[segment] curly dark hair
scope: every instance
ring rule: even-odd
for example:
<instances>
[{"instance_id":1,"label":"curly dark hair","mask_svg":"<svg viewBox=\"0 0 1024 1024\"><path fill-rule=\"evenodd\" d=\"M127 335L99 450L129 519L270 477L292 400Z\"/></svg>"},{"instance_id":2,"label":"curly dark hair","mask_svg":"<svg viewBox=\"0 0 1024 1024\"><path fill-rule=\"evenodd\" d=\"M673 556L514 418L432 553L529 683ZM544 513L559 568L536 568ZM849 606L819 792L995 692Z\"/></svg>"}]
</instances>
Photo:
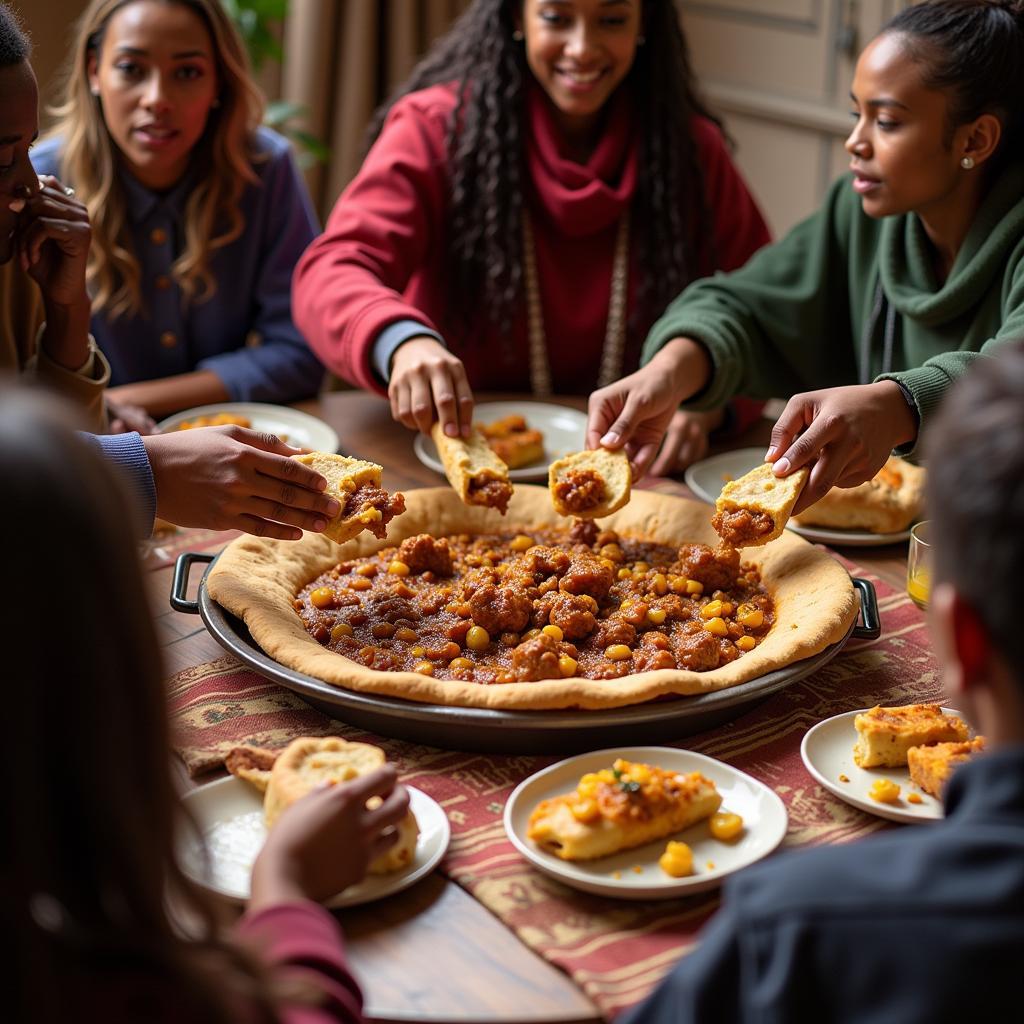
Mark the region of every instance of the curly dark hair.
<instances>
[{"instance_id":1,"label":"curly dark hair","mask_svg":"<svg viewBox=\"0 0 1024 1024\"><path fill-rule=\"evenodd\" d=\"M405 94L439 84L458 83L458 100L449 125L448 145L451 163L451 213L448 235L449 280L452 291L463 297L451 309L465 308L465 296L475 296L476 309L467 310L467 319L483 309L490 321L506 332L523 289L522 220L525 167L524 123L527 68L523 47L514 41L515 19L523 0L476 0L412 71L410 77L376 113L368 131L368 144L377 139L390 108ZM673 0L645 0L643 44L622 87L632 91L641 140L638 183L632 204L631 235L636 266L658 266L658 274L645 275L639 285L635 314L653 317L693 279L714 269L713 233L697 146L690 131L691 118L699 114L722 126L699 98L685 40Z\"/></svg>"},{"instance_id":2,"label":"curly dark hair","mask_svg":"<svg viewBox=\"0 0 1024 1024\"><path fill-rule=\"evenodd\" d=\"M5 3L0 3L0 67L9 67L27 60L31 53L31 42L21 26L17 15L13 9Z\"/></svg>"}]
</instances>

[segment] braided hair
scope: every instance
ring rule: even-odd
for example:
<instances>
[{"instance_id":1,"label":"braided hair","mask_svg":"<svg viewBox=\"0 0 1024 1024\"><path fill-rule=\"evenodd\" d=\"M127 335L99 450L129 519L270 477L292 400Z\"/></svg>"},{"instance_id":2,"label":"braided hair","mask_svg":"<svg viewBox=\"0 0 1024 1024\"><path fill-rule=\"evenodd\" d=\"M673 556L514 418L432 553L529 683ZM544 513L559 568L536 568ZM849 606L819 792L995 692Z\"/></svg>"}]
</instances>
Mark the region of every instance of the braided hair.
<instances>
[{"instance_id":1,"label":"braided hair","mask_svg":"<svg viewBox=\"0 0 1024 1024\"><path fill-rule=\"evenodd\" d=\"M996 114L1002 125L1002 136L993 166L1024 155L1024 0L932 0L905 8L882 28L882 32L902 35L906 53L922 68L924 85L929 88L948 91L950 95L948 138L950 142L955 129L986 113Z\"/></svg>"},{"instance_id":2,"label":"braided hair","mask_svg":"<svg viewBox=\"0 0 1024 1024\"><path fill-rule=\"evenodd\" d=\"M476 0L412 71L410 77L376 113L369 129L368 142L376 141L391 106L406 94L442 83L457 83L457 102L447 131L451 182L447 256L450 293L462 297L450 307L466 309L465 296L475 297L476 308L466 310L467 319L481 313L506 333L523 291L522 223L525 168L525 87L530 74L521 46L514 43L515 17L522 0ZM691 280L714 269L712 217L706 202L698 149L689 126L697 114L720 124L698 97L687 45L673 0L649 0L644 6L645 45L640 47L622 88L631 90L640 143L639 178L632 205L631 226L636 265L659 268L641 279L633 319L656 316Z\"/></svg>"}]
</instances>

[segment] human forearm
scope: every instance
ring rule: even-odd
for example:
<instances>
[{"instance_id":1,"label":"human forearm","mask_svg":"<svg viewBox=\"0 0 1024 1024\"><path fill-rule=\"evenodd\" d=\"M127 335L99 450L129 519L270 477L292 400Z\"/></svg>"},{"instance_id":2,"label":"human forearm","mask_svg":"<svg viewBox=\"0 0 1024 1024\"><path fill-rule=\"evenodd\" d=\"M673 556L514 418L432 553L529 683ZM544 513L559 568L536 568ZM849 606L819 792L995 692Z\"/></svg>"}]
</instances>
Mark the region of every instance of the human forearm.
<instances>
[{"instance_id":1,"label":"human forearm","mask_svg":"<svg viewBox=\"0 0 1024 1024\"><path fill-rule=\"evenodd\" d=\"M108 395L114 402L142 407L153 417L162 417L185 408L228 401L230 396L221 378L211 371L202 370L170 377L132 383L108 389Z\"/></svg>"},{"instance_id":2,"label":"human forearm","mask_svg":"<svg viewBox=\"0 0 1024 1024\"><path fill-rule=\"evenodd\" d=\"M87 362L90 352L89 340L90 308L88 297L83 293L81 299L73 304L66 305L46 300L44 304L46 320L40 341L40 346L50 359L63 368L73 372L80 370Z\"/></svg>"}]
</instances>

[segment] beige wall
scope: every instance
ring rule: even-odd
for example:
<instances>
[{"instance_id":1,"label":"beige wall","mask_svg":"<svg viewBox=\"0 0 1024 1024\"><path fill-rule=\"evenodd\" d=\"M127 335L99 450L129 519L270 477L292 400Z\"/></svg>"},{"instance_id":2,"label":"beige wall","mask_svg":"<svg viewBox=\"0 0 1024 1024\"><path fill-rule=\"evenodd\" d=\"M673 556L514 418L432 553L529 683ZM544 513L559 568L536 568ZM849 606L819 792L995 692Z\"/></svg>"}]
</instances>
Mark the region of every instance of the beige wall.
<instances>
[{"instance_id":1,"label":"beige wall","mask_svg":"<svg viewBox=\"0 0 1024 1024\"><path fill-rule=\"evenodd\" d=\"M28 29L33 41L33 63L40 85L43 108L55 98L54 89L57 72L62 63L69 43L74 21L85 7L87 0L7 0L21 16L23 25ZM45 125L45 110L41 112Z\"/></svg>"}]
</instances>

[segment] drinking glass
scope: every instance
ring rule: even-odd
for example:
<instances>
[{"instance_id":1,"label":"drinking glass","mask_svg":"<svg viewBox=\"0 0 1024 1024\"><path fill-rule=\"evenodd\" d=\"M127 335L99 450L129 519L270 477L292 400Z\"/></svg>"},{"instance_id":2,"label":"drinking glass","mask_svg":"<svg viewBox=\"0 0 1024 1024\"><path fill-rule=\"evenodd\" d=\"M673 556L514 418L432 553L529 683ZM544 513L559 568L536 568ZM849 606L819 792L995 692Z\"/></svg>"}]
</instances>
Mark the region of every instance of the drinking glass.
<instances>
[{"instance_id":1,"label":"drinking glass","mask_svg":"<svg viewBox=\"0 0 1024 1024\"><path fill-rule=\"evenodd\" d=\"M932 550L930 536L930 522L924 521L918 523L912 528L910 537L907 568L907 593L917 606L925 610L928 605L931 581L932 563Z\"/></svg>"}]
</instances>

